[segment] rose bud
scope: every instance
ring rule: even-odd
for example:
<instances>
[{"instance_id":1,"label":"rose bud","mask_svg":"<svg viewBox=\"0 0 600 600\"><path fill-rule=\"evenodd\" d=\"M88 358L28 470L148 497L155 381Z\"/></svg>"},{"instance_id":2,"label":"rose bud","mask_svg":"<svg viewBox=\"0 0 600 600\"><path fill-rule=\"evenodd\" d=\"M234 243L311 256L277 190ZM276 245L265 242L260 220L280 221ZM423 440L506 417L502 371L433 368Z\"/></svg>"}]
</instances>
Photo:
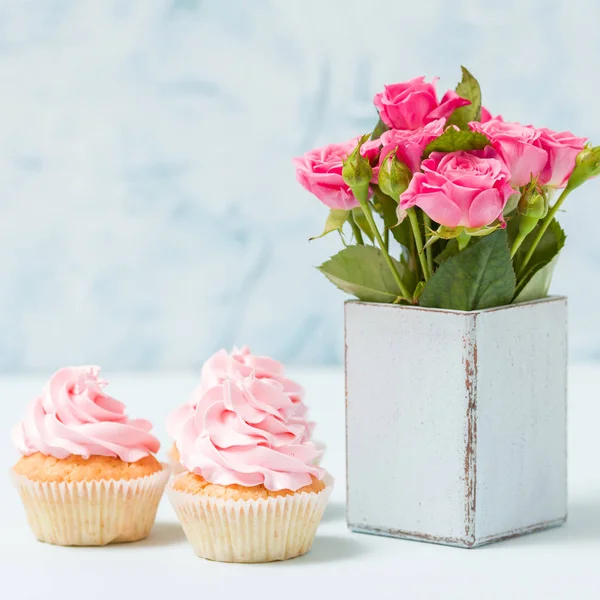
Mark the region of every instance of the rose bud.
<instances>
[{"instance_id":1,"label":"rose bud","mask_svg":"<svg viewBox=\"0 0 600 600\"><path fill-rule=\"evenodd\" d=\"M585 148L577 155L575 167L568 181L567 187L571 190L583 184L588 179L600 175L600 146L590 147Z\"/></svg>"},{"instance_id":2,"label":"rose bud","mask_svg":"<svg viewBox=\"0 0 600 600\"><path fill-rule=\"evenodd\" d=\"M402 162L397 159L395 155L395 150L393 150L383 160L380 167L378 181L378 185L382 192L391 197L397 202L401 194L408 188L412 175L410 169Z\"/></svg>"},{"instance_id":3,"label":"rose bud","mask_svg":"<svg viewBox=\"0 0 600 600\"><path fill-rule=\"evenodd\" d=\"M353 151L343 163L342 174L343 180L352 190L356 197L357 191L368 196L369 186L373 173L373 170L368 159L363 157L360 152L360 148L368 138L369 134L362 136L362 137Z\"/></svg>"}]
</instances>

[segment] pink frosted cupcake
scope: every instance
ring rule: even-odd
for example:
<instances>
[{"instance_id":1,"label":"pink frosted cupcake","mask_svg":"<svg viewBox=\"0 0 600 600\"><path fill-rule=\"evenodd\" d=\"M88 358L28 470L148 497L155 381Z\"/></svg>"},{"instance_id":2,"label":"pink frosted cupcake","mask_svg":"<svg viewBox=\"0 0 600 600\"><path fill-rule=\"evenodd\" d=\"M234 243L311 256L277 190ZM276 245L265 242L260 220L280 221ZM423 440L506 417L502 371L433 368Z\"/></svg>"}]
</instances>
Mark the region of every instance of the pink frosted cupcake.
<instances>
[{"instance_id":1,"label":"pink frosted cupcake","mask_svg":"<svg viewBox=\"0 0 600 600\"><path fill-rule=\"evenodd\" d=\"M253 355L247 346L240 349L234 348L230 354L224 348L212 355L202 367L200 383L193 392L189 401L172 412L167 421L167 431L175 441L181 428L200 401L206 391L212 387L221 383L227 378L235 380L241 380L253 374L257 379L274 381L281 385L284 392L290 400L290 404L287 410L289 418L305 419L308 409L304 401L304 389L299 384L285 377L285 368L281 363L269 357ZM169 453L172 463L173 472L179 472L183 470L180 459L180 452L175 442ZM324 444L315 442L318 452L314 460L318 465L325 448ZM311 439L315 423L309 422L306 431L307 439Z\"/></svg>"},{"instance_id":2,"label":"pink frosted cupcake","mask_svg":"<svg viewBox=\"0 0 600 600\"><path fill-rule=\"evenodd\" d=\"M185 471L172 479L167 486L167 493L188 539L197 555L208 559L229 562L263 562L293 558L309 551L332 489L332 481L321 468L312 464L319 453L308 437L309 423L293 410L294 403L282 384L272 379L260 379L252 375L245 378L225 379L204 392L178 428L176 442Z\"/></svg>"},{"instance_id":3,"label":"pink frosted cupcake","mask_svg":"<svg viewBox=\"0 0 600 600\"><path fill-rule=\"evenodd\" d=\"M106 382L98 377L99 367L67 367L55 372L41 394L28 406L24 419L12 431L13 442L22 456L13 469L12 475L23 502L31 529L39 540L57 545L103 545L114 542L130 542L145 538L153 527L156 511L170 471L152 455L158 451L160 443L150 432L152 426L148 421L129 419L124 412L124 405L103 392Z\"/></svg>"}]
</instances>

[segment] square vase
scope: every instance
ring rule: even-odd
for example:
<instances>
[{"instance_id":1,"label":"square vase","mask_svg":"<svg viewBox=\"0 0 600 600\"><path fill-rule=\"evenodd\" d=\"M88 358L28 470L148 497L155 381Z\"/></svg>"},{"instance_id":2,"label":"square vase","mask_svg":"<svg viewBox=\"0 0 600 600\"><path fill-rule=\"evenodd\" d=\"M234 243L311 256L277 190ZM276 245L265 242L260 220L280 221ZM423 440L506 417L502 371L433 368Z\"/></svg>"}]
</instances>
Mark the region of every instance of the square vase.
<instances>
[{"instance_id":1,"label":"square vase","mask_svg":"<svg viewBox=\"0 0 600 600\"><path fill-rule=\"evenodd\" d=\"M550 297L544 300L479 311L465 312L350 301L345 304L346 352L347 497L347 521L351 530L469 548L562 524L567 517L566 412L567 353L567 298Z\"/></svg>"}]
</instances>

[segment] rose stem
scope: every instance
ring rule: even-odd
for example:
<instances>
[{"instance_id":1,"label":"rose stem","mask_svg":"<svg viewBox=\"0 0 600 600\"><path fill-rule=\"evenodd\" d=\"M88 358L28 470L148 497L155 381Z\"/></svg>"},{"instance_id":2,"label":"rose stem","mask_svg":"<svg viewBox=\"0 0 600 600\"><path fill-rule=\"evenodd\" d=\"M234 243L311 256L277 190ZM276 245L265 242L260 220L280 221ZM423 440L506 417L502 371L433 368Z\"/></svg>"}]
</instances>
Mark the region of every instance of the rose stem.
<instances>
[{"instance_id":1,"label":"rose stem","mask_svg":"<svg viewBox=\"0 0 600 600\"><path fill-rule=\"evenodd\" d=\"M427 265L430 277L433 273L433 262L432 249L431 245L428 245L425 250L426 252ZM423 212L424 221L425 237L427 237L428 230L431 230L431 220L427 214Z\"/></svg>"},{"instance_id":2,"label":"rose stem","mask_svg":"<svg viewBox=\"0 0 600 600\"><path fill-rule=\"evenodd\" d=\"M423 251L423 243L417 215L414 208L408 208L408 214L416 244L417 250L425 281L428 281L429 277L428 267L425 255Z\"/></svg>"},{"instance_id":3,"label":"rose stem","mask_svg":"<svg viewBox=\"0 0 600 600\"><path fill-rule=\"evenodd\" d=\"M351 226L355 239L356 243L359 245L364 245L364 241L360 229L356 223L352 214L351 209L348 214L348 220Z\"/></svg>"},{"instance_id":4,"label":"rose stem","mask_svg":"<svg viewBox=\"0 0 600 600\"><path fill-rule=\"evenodd\" d=\"M511 259L514 258L515 255L526 238L528 234L519 234L515 239L512 246L510 251L510 255Z\"/></svg>"},{"instance_id":5,"label":"rose stem","mask_svg":"<svg viewBox=\"0 0 600 600\"><path fill-rule=\"evenodd\" d=\"M553 219L571 190L567 187L563 191L554 205L542 222L537 234L532 243L532 244L524 258L519 271L519 275L522 276L535 251L535 250Z\"/></svg>"},{"instance_id":6,"label":"rose stem","mask_svg":"<svg viewBox=\"0 0 600 600\"><path fill-rule=\"evenodd\" d=\"M403 296L407 301L411 300L412 296L408 291L399 274L386 248L383 240L374 220L368 198L368 188L363 190L353 189L354 194L357 199L374 234L380 247L386 262L394 279L398 286Z\"/></svg>"}]
</instances>

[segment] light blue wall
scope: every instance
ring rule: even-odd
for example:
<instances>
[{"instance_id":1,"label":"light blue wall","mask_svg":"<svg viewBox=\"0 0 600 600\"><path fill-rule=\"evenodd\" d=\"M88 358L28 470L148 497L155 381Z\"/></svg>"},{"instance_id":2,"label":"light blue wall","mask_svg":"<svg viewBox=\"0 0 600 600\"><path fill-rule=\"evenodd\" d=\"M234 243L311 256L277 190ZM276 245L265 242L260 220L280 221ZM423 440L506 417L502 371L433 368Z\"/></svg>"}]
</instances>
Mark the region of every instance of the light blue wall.
<instances>
[{"instance_id":1,"label":"light blue wall","mask_svg":"<svg viewBox=\"0 0 600 600\"><path fill-rule=\"evenodd\" d=\"M234 1L152 0L0 0L0 370L46 370L65 363L96 362L108 368L174 368L196 366L215 348L241 342L290 362L327 364L342 361L342 296L313 269L339 247L334 236L308 244L308 237L320 232L326 210L296 184L290 159L307 149L369 130L375 118L371 98L384 84L423 74L441 76L440 87L454 86L462 62L482 81L485 105L506 117L600 138L599 6L595 1L553 2L547 0L473 1L324 0ZM600 184L594 181L570 200L562 221L570 235L553 288L571 295L571 338L573 358L600 358L600 241L597 236Z\"/></svg>"}]
</instances>

